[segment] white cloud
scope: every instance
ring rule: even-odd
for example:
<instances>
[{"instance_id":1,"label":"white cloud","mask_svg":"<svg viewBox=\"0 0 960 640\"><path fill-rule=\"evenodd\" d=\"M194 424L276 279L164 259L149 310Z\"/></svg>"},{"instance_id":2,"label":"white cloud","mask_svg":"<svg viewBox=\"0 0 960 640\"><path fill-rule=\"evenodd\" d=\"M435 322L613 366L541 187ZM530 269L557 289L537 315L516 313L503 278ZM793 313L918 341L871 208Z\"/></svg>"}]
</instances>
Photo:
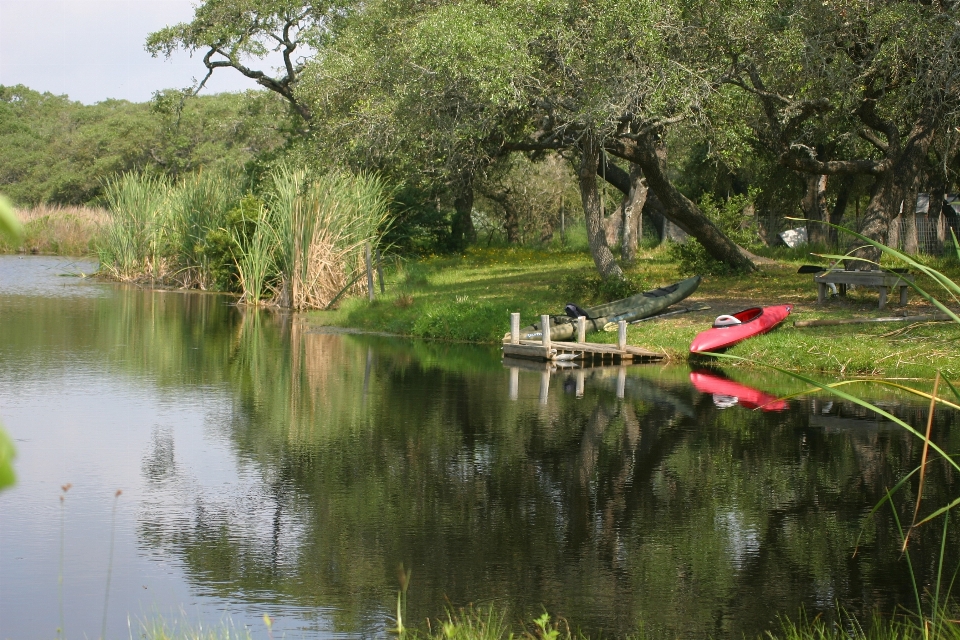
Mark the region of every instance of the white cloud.
<instances>
[{"instance_id":1,"label":"white cloud","mask_svg":"<svg viewBox=\"0 0 960 640\"><path fill-rule=\"evenodd\" d=\"M189 87L195 78L202 78L206 71L202 63L202 53L192 58L181 51L169 60L151 57L143 47L148 34L165 26L191 20L194 2L190 0L0 0L0 85L24 84L35 90L68 95L72 99L88 104L111 98L146 101L156 89ZM208 83L205 93L258 88L255 83L231 69L221 69L216 72Z\"/></svg>"}]
</instances>

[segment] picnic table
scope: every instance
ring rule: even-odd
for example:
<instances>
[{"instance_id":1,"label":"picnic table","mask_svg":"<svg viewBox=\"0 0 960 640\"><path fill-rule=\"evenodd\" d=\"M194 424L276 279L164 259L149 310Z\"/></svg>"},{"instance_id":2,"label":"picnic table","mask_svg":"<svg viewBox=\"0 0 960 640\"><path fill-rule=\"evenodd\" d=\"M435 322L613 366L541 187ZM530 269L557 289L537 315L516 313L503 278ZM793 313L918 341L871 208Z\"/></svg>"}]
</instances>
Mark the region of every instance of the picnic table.
<instances>
[{"instance_id":1,"label":"picnic table","mask_svg":"<svg viewBox=\"0 0 960 640\"><path fill-rule=\"evenodd\" d=\"M907 305L907 291L914 279L912 275L895 271L829 269L815 275L814 280L818 287L818 304L822 304L826 298L826 289L829 284L836 284L840 296L846 296L847 286L852 285L878 288L879 292L879 309L885 308L887 299L888 291L893 288L899 288L900 306Z\"/></svg>"}]
</instances>

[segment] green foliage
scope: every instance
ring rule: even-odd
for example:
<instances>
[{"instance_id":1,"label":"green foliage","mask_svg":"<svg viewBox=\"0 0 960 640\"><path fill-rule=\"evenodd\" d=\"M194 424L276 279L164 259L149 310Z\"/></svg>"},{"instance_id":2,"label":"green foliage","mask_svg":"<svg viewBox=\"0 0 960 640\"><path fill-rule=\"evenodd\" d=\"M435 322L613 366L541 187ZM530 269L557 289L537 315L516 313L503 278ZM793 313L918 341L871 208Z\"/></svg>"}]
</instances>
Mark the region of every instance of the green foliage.
<instances>
[{"instance_id":1,"label":"green foliage","mask_svg":"<svg viewBox=\"0 0 960 640\"><path fill-rule=\"evenodd\" d=\"M451 210L447 207L440 206L437 200L437 195L411 186L405 185L396 192L391 208L394 212L394 222L384 235L384 242L396 252L402 255L424 256L432 254L449 252L452 248L451 221Z\"/></svg>"},{"instance_id":2,"label":"green foliage","mask_svg":"<svg viewBox=\"0 0 960 640\"><path fill-rule=\"evenodd\" d=\"M211 280L217 290L238 292L242 291L241 280L239 276L237 259L254 240L255 236L264 216L263 201L251 193L240 199L239 203L225 215L222 225L207 230L199 249Z\"/></svg>"},{"instance_id":3,"label":"green foliage","mask_svg":"<svg viewBox=\"0 0 960 640\"><path fill-rule=\"evenodd\" d=\"M629 297L643 291L644 282L638 275L629 275L623 278L603 278L594 270L584 270L563 276L553 288L557 293L559 297L583 307L596 305Z\"/></svg>"},{"instance_id":4,"label":"green foliage","mask_svg":"<svg viewBox=\"0 0 960 640\"><path fill-rule=\"evenodd\" d=\"M0 425L0 490L12 485L15 481L15 476L12 462L15 455L15 449L12 442L4 429Z\"/></svg>"},{"instance_id":5,"label":"green foliage","mask_svg":"<svg viewBox=\"0 0 960 640\"><path fill-rule=\"evenodd\" d=\"M5 431L0 425L0 490L13 484L15 480L12 463L15 452L13 445ZM22 234L22 229L10 203L4 196L0 195L0 237L4 237L14 243L18 242Z\"/></svg>"},{"instance_id":6,"label":"green foliage","mask_svg":"<svg viewBox=\"0 0 960 640\"><path fill-rule=\"evenodd\" d=\"M13 243L18 242L23 234L23 228L15 213L11 202L4 196L0 194L0 237Z\"/></svg>"},{"instance_id":7,"label":"green foliage","mask_svg":"<svg viewBox=\"0 0 960 640\"><path fill-rule=\"evenodd\" d=\"M718 200L710 193L705 193L700 202L700 209L724 234L741 247L748 248L757 244L759 240L752 217L747 213L752 210L752 204L757 194L753 191L745 195L735 195L723 200ZM671 257L677 262L680 272L684 274L723 275L732 273L730 266L713 258L695 238L689 238L686 242L671 244L669 248Z\"/></svg>"},{"instance_id":8,"label":"green foliage","mask_svg":"<svg viewBox=\"0 0 960 640\"><path fill-rule=\"evenodd\" d=\"M237 628L230 620L214 625L192 624L185 619L170 619L157 616L140 622L139 637L145 640L251 640L252 636L248 627Z\"/></svg>"},{"instance_id":9,"label":"green foliage","mask_svg":"<svg viewBox=\"0 0 960 640\"><path fill-rule=\"evenodd\" d=\"M174 178L190 175L202 168L245 166L283 146L289 134L289 119L284 101L265 91L186 98L181 92L159 91L154 102L144 103L110 100L89 106L19 85L10 87L0 86L0 186L18 206L33 206L41 203L92 204L103 194L105 182L124 172L142 172Z\"/></svg>"}]
</instances>

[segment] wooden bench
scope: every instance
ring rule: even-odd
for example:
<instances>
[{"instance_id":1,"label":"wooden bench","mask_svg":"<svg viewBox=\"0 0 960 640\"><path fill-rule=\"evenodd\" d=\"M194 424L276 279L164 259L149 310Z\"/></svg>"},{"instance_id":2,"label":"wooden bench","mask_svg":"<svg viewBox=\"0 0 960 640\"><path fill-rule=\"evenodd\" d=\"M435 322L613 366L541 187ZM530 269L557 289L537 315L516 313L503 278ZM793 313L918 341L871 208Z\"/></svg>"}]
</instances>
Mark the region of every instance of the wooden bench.
<instances>
[{"instance_id":1,"label":"wooden bench","mask_svg":"<svg viewBox=\"0 0 960 640\"><path fill-rule=\"evenodd\" d=\"M828 270L814 276L814 280L818 287L818 304L822 304L826 298L826 289L829 284L837 285L839 295L845 296L848 285L875 287L879 289L879 309L885 308L887 299L888 291L893 288L899 288L900 306L907 305L907 291L915 277L905 273L878 270L866 271L838 270Z\"/></svg>"}]
</instances>

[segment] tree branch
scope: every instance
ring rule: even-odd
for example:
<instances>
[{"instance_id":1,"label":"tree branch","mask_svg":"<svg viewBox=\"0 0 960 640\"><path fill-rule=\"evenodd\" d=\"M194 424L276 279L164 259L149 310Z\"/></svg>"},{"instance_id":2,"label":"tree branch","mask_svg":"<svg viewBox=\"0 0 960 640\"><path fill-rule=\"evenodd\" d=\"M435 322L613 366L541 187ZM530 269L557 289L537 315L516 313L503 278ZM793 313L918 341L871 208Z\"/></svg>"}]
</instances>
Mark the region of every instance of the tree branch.
<instances>
[{"instance_id":1,"label":"tree branch","mask_svg":"<svg viewBox=\"0 0 960 640\"><path fill-rule=\"evenodd\" d=\"M818 160L813 149L805 145L793 144L790 148L779 156L778 160L781 165L800 172L821 175L834 175L859 174L878 175L887 171L892 167L892 161L888 158L878 161L873 160L823 161Z\"/></svg>"},{"instance_id":2,"label":"tree branch","mask_svg":"<svg viewBox=\"0 0 960 640\"><path fill-rule=\"evenodd\" d=\"M889 147L887 143L883 141L870 129L864 129L857 132L860 137L874 145L879 151L886 153Z\"/></svg>"}]
</instances>

